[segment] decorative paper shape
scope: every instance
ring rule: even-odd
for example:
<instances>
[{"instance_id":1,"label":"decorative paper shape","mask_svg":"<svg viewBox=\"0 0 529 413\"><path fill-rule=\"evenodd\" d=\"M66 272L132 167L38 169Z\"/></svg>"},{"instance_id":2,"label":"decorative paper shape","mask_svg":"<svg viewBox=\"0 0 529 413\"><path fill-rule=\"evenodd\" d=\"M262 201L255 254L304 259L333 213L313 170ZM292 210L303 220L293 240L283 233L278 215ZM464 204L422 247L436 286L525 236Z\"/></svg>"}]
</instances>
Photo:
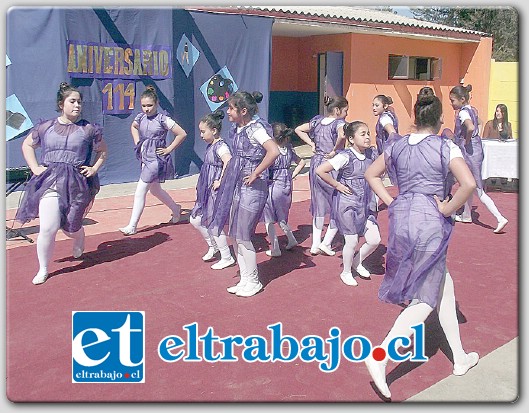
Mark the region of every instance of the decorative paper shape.
<instances>
[{"instance_id":1,"label":"decorative paper shape","mask_svg":"<svg viewBox=\"0 0 529 413\"><path fill-rule=\"evenodd\" d=\"M200 87L200 89L212 112L224 104L230 96L239 89L227 67L225 66Z\"/></svg>"},{"instance_id":2,"label":"decorative paper shape","mask_svg":"<svg viewBox=\"0 0 529 413\"><path fill-rule=\"evenodd\" d=\"M26 111L23 107L16 95L12 95L6 98L6 142L16 137L32 127L33 124Z\"/></svg>"},{"instance_id":3,"label":"decorative paper shape","mask_svg":"<svg viewBox=\"0 0 529 413\"><path fill-rule=\"evenodd\" d=\"M6 67L10 65L11 63L11 62L7 54L6 55Z\"/></svg>"},{"instance_id":4,"label":"decorative paper shape","mask_svg":"<svg viewBox=\"0 0 529 413\"><path fill-rule=\"evenodd\" d=\"M177 50L177 59L188 78L191 71L199 57L200 53L198 50L184 34L179 43Z\"/></svg>"}]
</instances>

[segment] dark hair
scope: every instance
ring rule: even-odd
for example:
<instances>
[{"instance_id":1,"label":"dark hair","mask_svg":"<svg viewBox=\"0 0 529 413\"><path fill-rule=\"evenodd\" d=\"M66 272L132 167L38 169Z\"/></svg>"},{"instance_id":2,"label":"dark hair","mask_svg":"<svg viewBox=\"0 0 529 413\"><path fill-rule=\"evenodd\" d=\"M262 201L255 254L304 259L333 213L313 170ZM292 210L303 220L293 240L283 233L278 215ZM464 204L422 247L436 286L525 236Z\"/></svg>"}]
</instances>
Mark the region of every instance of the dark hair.
<instances>
[{"instance_id":1,"label":"dark hair","mask_svg":"<svg viewBox=\"0 0 529 413\"><path fill-rule=\"evenodd\" d=\"M472 85L468 84L470 85L465 86L459 85L454 87L450 90L450 94L454 95L459 99L463 99L467 101L467 103L469 102L470 98L470 93L472 90Z\"/></svg>"},{"instance_id":2,"label":"dark hair","mask_svg":"<svg viewBox=\"0 0 529 413\"><path fill-rule=\"evenodd\" d=\"M201 123L205 123L210 129L217 129L218 133L220 134L222 127L222 119L223 119L225 115L223 111L219 109L217 109L217 110L211 113L209 113L203 116L200 120Z\"/></svg>"},{"instance_id":3,"label":"dark hair","mask_svg":"<svg viewBox=\"0 0 529 413\"><path fill-rule=\"evenodd\" d=\"M437 126L441 118L442 114L442 104L440 100L437 96L421 96L416 102L414 106L415 122L416 127L432 127Z\"/></svg>"},{"instance_id":4,"label":"dark hair","mask_svg":"<svg viewBox=\"0 0 529 413\"><path fill-rule=\"evenodd\" d=\"M62 110L60 106L64 103L65 99L73 93L75 92L79 93L82 101L82 95L80 91L75 87L71 85L66 82L61 82L59 86L59 89L57 93L57 111L61 112Z\"/></svg>"},{"instance_id":5,"label":"dark hair","mask_svg":"<svg viewBox=\"0 0 529 413\"><path fill-rule=\"evenodd\" d=\"M365 122L361 121L353 121L345 124L343 130L344 130L344 134L346 138L353 137L354 135L361 126L368 126Z\"/></svg>"},{"instance_id":6,"label":"dark hair","mask_svg":"<svg viewBox=\"0 0 529 413\"><path fill-rule=\"evenodd\" d=\"M278 145L282 146L290 142L294 134L294 130L288 127L283 123L277 122L271 124L273 131L273 135L274 139Z\"/></svg>"},{"instance_id":7,"label":"dark hair","mask_svg":"<svg viewBox=\"0 0 529 413\"><path fill-rule=\"evenodd\" d=\"M153 100L156 104L158 101L158 96L155 87L152 85L147 85L144 91L142 92L141 97L141 98L145 98L145 97L153 99Z\"/></svg>"},{"instance_id":8,"label":"dark hair","mask_svg":"<svg viewBox=\"0 0 529 413\"><path fill-rule=\"evenodd\" d=\"M239 113L242 109L247 108L248 114L252 117L258 112L258 108L257 104L261 102L263 98L262 92L255 91L251 93L244 91L238 91L232 95L228 98L227 102L236 108Z\"/></svg>"},{"instance_id":9,"label":"dark hair","mask_svg":"<svg viewBox=\"0 0 529 413\"><path fill-rule=\"evenodd\" d=\"M342 96L334 96L336 97L325 96L324 101L324 105L326 106L326 110L328 114L331 114L335 108L339 109L340 110L348 106L349 104L346 98Z\"/></svg>"},{"instance_id":10,"label":"dark hair","mask_svg":"<svg viewBox=\"0 0 529 413\"><path fill-rule=\"evenodd\" d=\"M423 96L435 96L434 90L430 87L429 86L425 86L420 89L417 95L417 99Z\"/></svg>"},{"instance_id":11,"label":"dark hair","mask_svg":"<svg viewBox=\"0 0 529 413\"><path fill-rule=\"evenodd\" d=\"M389 96L383 95L379 94L381 95L377 95L373 98L381 101L383 105L386 105L388 106L394 103L391 97Z\"/></svg>"},{"instance_id":12,"label":"dark hair","mask_svg":"<svg viewBox=\"0 0 529 413\"><path fill-rule=\"evenodd\" d=\"M503 130L506 131L508 130L508 113L507 106L504 104L498 104L495 111L495 113L499 107L503 117L502 123L503 125ZM493 121L493 125L494 129L497 129L498 123L498 121L495 114L494 113Z\"/></svg>"}]
</instances>

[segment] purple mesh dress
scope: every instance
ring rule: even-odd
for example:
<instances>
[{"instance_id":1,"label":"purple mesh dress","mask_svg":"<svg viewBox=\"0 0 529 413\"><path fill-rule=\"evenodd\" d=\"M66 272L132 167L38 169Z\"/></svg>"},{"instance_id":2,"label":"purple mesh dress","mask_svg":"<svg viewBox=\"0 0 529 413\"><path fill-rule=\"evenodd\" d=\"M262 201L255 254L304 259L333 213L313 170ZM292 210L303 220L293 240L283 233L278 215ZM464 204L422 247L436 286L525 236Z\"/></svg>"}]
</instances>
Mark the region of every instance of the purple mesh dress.
<instances>
[{"instance_id":1,"label":"purple mesh dress","mask_svg":"<svg viewBox=\"0 0 529 413\"><path fill-rule=\"evenodd\" d=\"M225 170L217 195L214 206L215 213L212 221L208 228L212 230L213 234L218 236L223 229L225 225L229 225L227 235L240 241L251 241L265 205L268 195L268 172L267 168L250 186L243 184L243 178L251 174L262 161L267 151L259 144L253 145L250 138L257 129L264 128L269 136L273 136L272 127L265 121L257 117L237 133L237 125L233 125L229 132L232 152L233 156Z\"/></svg>"},{"instance_id":2,"label":"purple mesh dress","mask_svg":"<svg viewBox=\"0 0 529 413\"><path fill-rule=\"evenodd\" d=\"M309 180L311 191L311 198L310 211L313 217L324 217L331 212L332 195L335 189L322 180L316 173L317 167L327 160L323 156L332 151L338 138L338 128L346 123L343 119L336 119L329 124L322 124L323 116L318 115L310 120L309 125L310 125L309 136L315 143L315 152L310 161ZM336 178L338 173L331 171L331 177Z\"/></svg>"},{"instance_id":3,"label":"purple mesh dress","mask_svg":"<svg viewBox=\"0 0 529 413\"><path fill-rule=\"evenodd\" d=\"M61 124L56 118L39 123L32 130L33 146L40 145L41 149L41 165L46 166L47 170L38 176L33 175L26 186L22 201L15 218L24 224L38 217L40 199L48 189L56 190L59 195L59 204L61 219L61 229L70 232L76 232L81 228L83 218L89 210L100 187L97 174L92 177L87 178L80 173L80 167L91 165L92 150L102 141L102 129L97 125L92 124L84 119L72 124Z\"/></svg>"},{"instance_id":4,"label":"purple mesh dress","mask_svg":"<svg viewBox=\"0 0 529 413\"><path fill-rule=\"evenodd\" d=\"M479 135L478 118L476 112L469 106L465 106L460 109L460 111L466 111L469 115L474 125L474 131L468 145L465 145L465 140L466 128L464 127L458 114L455 120L455 126L454 130L455 142L460 148L463 154L465 160L474 177L478 189L483 189L481 170L484 156L481 139Z\"/></svg>"},{"instance_id":5,"label":"purple mesh dress","mask_svg":"<svg viewBox=\"0 0 529 413\"><path fill-rule=\"evenodd\" d=\"M349 159L347 164L338 171L338 176L337 180L344 185L351 189L352 193L351 195L344 194L334 189L332 206L331 217L335 222L339 231L343 235L353 235L357 234L361 236L365 234L367 219L378 225L375 217L376 205L376 201L375 196L364 176L366 169L378 156L373 148L368 148L365 152L365 160L359 159L353 151L348 149L339 152L339 154L347 156Z\"/></svg>"},{"instance_id":6,"label":"purple mesh dress","mask_svg":"<svg viewBox=\"0 0 529 413\"><path fill-rule=\"evenodd\" d=\"M227 144L221 139L207 146L204 157L204 162L201 168L196 188L197 190L197 198L194 206L190 214L193 219L200 215L201 217L201 225L205 227L209 226L214 214L214 205L217 194L217 191L212 189L213 182L221 177L223 165L222 159L217 155L220 148L224 149L229 152Z\"/></svg>"},{"instance_id":7,"label":"purple mesh dress","mask_svg":"<svg viewBox=\"0 0 529 413\"><path fill-rule=\"evenodd\" d=\"M410 144L408 135L394 142L384 153L386 166L391 180L398 186L399 194L390 205L388 209L389 225L385 275L379 290L379 298L383 301L397 304L404 303L409 300L417 299L435 308L445 275L447 250L453 226L453 219L444 217L439 211L433 194L444 200L451 190L452 176L449 170L450 156L450 140L434 135L428 136L416 144Z\"/></svg>"},{"instance_id":8,"label":"purple mesh dress","mask_svg":"<svg viewBox=\"0 0 529 413\"><path fill-rule=\"evenodd\" d=\"M269 223L283 222L288 223L289 212L292 202L292 174L290 167L294 158L297 157L293 150L291 145L286 145L280 149L280 155L276 159L273 165L269 167L270 179L268 189L268 198L263 212L264 222Z\"/></svg>"},{"instance_id":9,"label":"purple mesh dress","mask_svg":"<svg viewBox=\"0 0 529 413\"><path fill-rule=\"evenodd\" d=\"M136 156L142 163L142 169L140 179L147 184L156 181L163 183L167 179L173 178L175 172L171 154L165 155L156 155L156 148L166 148L166 143L167 131L171 129L167 124L168 117L163 114L159 113L149 118L145 113L139 113L134 120L139 124L139 133L140 139L137 145L135 146Z\"/></svg>"},{"instance_id":10,"label":"purple mesh dress","mask_svg":"<svg viewBox=\"0 0 529 413\"><path fill-rule=\"evenodd\" d=\"M398 133L398 120L396 116L393 112L388 110L383 112L379 117L375 128L376 134L376 140L377 150L379 155L383 153L389 137L389 133L385 130L383 125L381 124L380 119L383 115L388 115L391 119L396 133Z\"/></svg>"}]
</instances>

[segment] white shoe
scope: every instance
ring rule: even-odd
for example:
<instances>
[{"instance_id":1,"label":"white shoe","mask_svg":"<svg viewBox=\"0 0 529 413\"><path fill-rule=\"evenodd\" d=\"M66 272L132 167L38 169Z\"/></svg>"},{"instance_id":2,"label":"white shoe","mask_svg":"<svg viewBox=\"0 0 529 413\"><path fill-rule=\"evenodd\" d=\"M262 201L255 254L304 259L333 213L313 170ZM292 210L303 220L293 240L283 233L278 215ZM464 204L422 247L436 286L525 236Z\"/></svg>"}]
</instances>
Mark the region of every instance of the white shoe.
<instances>
[{"instance_id":1,"label":"white shoe","mask_svg":"<svg viewBox=\"0 0 529 413\"><path fill-rule=\"evenodd\" d=\"M178 205L177 213L172 213L170 221L171 224L176 224L180 221L181 215L181 207L182 206Z\"/></svg>"},{"instance_id":2,"label":"white shoe","mask_svg":"<svg viewBox=\"0 0 529 413\"><path fill-rule=\"evenodd\" d=\"M211 266L212 269L216 270L220 270L228 267L236 263L234 258L230 256L229 258L220 260L216 263L212 265Z\"/></svg>"},{"instance_id":3,"label":"white shoe","mask_svg":"<svg viewBox=\"0 0 529 413\"><path fill-rule=\"evenodd\" d=\"M498 223L497 227L496 228L493 232L496 233L498 233L507 225L508 221L507 219L503 217Z\"/></svg>"},{"instance_id":4,"label":"white shoe","mask_svg":"<svg viewBox=\"0 0 529 413\"><path fill-rule=\"evenodd\" d=\"M341 280L347 285L352 286L357 286L358 284L356 280L354 278L351 272L345 272L347 273L342 272L340 275Z\"/></svg>"},{"instance_id":5,"label":"white shoe","mask_svg":"<svg viewBox=\"0 0 529 413\"><path fill-rule=\"evenodd\" d=\"M32 282L34 285L38 285L43 283L47 280L48 274L47 272L43 271L39 271L35 277L33 278Z\"/></svg>"},{"instance_id":6,"label":"white shoe","mask_svg":"<svg viewBox=\"0 0 529 413\"><path fill-rule=\"evenodd\" d=\"M370 278L371 276L370 272L364 267L360 264L356 267L355 271L363 278Z\"/></svg>"},{"instance_id":7,"label":"white shoe","mask_svg":"<svg viewBox=\"0 0 529 413\"><path fill-rule=\"evenodd\" d=\"M467 354L467 362L463 364L454 364L453 373L454 375L459 376L465 375L471 368L478 364L479 359L479 355L475 352L472 352Z\"/></svg>"},{"instance_id":8,"label":"white shoe","mask_svg":"<svg viewBox=\"0 0 529 413\"><path fill-rule=\"evenodd\" d=\"M328 246L323 243L321 243L318 248L327 255L330 256L334 256L335 254L335 252Z\"/></svg>"},{"instance_id":9,"label":"white shoe","mask_svg":"<svg viewBox=\"0 0 529 413\"><path fill-rule=\"evenodd\" d=\"M387 384L385 374L385 362L383 361L380 362L373 359L371 355L365 359L365 363L368 370L375 385L383 396L387 398L391 398L391 393Z\"/></svg>"},{"instance_id":10,"label":"white shoe","mask_svg":"<svg viewBox=\"0 0 529 413\"><path fill-rule=\"evenodd\" d=\"M260 281L254 282L250 281L245 284L244 287L238 289L236 293L234 293L238 296L243 297L249 297L254 295L261 291L263 287Z\"/></svg>"},{"instance_id":11,"label":"white shoe","mask_svg":"<svg viewBox=\"0 0 529 413\"><path fill-rule=\"evenodd\" d=\"M282 255L281 251L279 250L268 250L265 252L267 256L274 257L278 257Z\"/></svg>"},{"instance_id":12,"label":"white shoe","mask_svg":"<svg viewBox=\"0 0 529 413\"><path fill-rule=\"evenodd\" d=\"M311 255L317 255L321 253L320 249L317 247L311 247L310 251Z\"/></svg>"},{"instance_id":13,"label":"white shoe","mask_svg":"<svg viewBox=\"0 0 529 413\"><path fill-rule=\"evenodd\" d=\"M293 242L289 241L286 247L286 250L290 250L295 247L300 243L296 242L298 241L296 240L291 241Z\"/></svg>"},{"instance_id":14,"label":"white shoe","mask_svg":"<svg viewBox=\"0 0 529 413\"><path fill-rule=\"evenodd\" d=\"M217 252L219 252L219 250L214 248L215 247L210 247L207 252L202 258L203 261L208 261L212 260Z\"/></svg>"},{"instance_id":15,"label":"white shoe","mask_svg":"<svg viewBox=\"0 0 529 413\"><path fill-rule=\"evenodd\" d=\"M120 231L125 235L132 235L136 234L136 228L126 226L128 227L119 228L119 232Z\"/></svg>"},{"instance_id":16,"label":"white shoe","mask_svg":"<svg viewBox=\"0 0 529 413\"><path fill-rule=\"evenodd\" d=\"M82 247L73 247L73 257L76 259L81 257L84 251L84 248Z\"/></svg>"},{"instance_id":17,"label":"white shoe","mask_svg":"<svg viewBox=\"0 0 529 413\"><path fill-rule=\"evenodd\" d=\"M472 218L464 218L460 215L454 215L454 220L458 222L467 223L472 223Z\"/></svg>"}]
</instances>

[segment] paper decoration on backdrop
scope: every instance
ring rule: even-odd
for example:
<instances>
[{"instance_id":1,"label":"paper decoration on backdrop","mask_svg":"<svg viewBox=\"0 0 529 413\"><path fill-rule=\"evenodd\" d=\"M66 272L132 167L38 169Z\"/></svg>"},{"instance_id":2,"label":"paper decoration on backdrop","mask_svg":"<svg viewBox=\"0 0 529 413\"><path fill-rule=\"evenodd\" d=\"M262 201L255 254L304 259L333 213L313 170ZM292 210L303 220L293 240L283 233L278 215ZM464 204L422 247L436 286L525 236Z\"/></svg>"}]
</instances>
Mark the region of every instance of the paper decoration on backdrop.
<instances>
[{"instance_id":1,"label":"paper decoration on backdrop","mask_svg":"<svg viewBox=\"0 0 529 413\"><path fill-rule=\"evenodd\" d=\"M179 43L177 50L177 59L187 77L189 77L189 75L199 57L200 53L198 50L184 34Z\"/></svg>"},{"instance_id":2,"label":"paper decoration on backdrop","mask_svg":"<svg viewBox=\"0 0 529 413\"><path fill-rule=\"evenodd\" d=\"M6 98L6 142L12 139L31 128L33 124L27 113L18 99L16 95L12 95Z\"/></svg>"},{"instance_id":3,"label":"paper decoration on backdrop","mask_svg":"<svg viewBox=\"0 0 529 413\"><path fill-rule=\"evenodd\" d=\"M224 67L213 76L200 87L200 91L201 91L212 112L224 104L230 96L236 92L238 88L231 74L225 65Z\"/></svg>"},{"instance_id":4,"label":"paper decoration on backdrop","mask_svg":"<svg viewBox=\"0 0 529 413\"><path fill-rule=\"evenodd\" d=\"M7 54L6 55L6 67L10 65L11 63L11 62Z\"/></svg>"},{"instance_id":5,"label":"paper decoration on backdrop","mask_svg":"<svg viewBox=\"0 0 529 413\"><path fill-rule=\"evenodd\" d=\"M111 80L102 80L102 110L103 114L109 114L113 115L124 114L129 114L133 112L135 100L135 89L136 83L132 81L120 79L115 79Z\"/></svg>"}]
</instances>

